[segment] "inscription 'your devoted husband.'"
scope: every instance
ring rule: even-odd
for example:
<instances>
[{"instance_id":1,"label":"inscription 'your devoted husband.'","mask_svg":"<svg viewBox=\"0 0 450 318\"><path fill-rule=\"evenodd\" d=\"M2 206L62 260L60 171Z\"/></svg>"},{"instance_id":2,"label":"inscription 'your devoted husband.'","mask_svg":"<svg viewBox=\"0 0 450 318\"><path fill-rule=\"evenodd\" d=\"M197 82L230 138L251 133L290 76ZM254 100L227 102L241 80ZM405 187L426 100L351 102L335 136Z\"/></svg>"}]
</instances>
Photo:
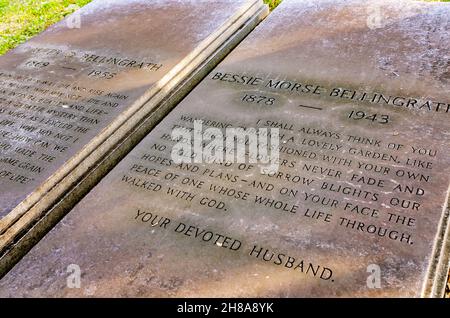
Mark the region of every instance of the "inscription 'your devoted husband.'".
<instances>
[{"instance_id":1,"label":"inscription 'your devoted husband.'","mask_svg":"<svg viewBox=\"0 0 450 318\"><path fill-rule=\"evenodd\" d=\"M450 156L448 122L450 102L442 89L443 83L431 72L427 73L418 61L450 44L450 34L440 27L431 33L429 25L439 24L443 13L448 14L449 7L439 4L420 3L412 9L410 0L380 1L383 10L395 17L391 24L374 30L367 26L370 2L361 0L343 1L318 0L314 2L284 0L277 9L234 50L103 179L0 283L0 295L44 293L80 296L89 292L97 296L123 295L157 297L231 297L348 296L400 297L441 296L442 278L447 272L443 235L447 227L447 215L444 210L450 182ZM236 138L231 146L223 138L231 128L244 128L254 132L279 133L279 157L276 170L262 171L260 163L221 160L196 162L195 154L185 162L174 161L171 150L180 145L195 145L194 134L201 135L201 150L226 154L239 145L252 145L250 138ZM83 268L85 289L68 291L62 278L48 273L48 268L63 269L72 262ZM375 267L380 284L369 284ZM104 266L105 255L116 265L112 268ZM174 139L172 133L178 129L187 133ZM415 46L417 39L425 39L427 46ZM62 248L63 252L53 253L55 244ZM378 45L395 38L389 47ZM37 277L42 284L29 281L29 277ZM443 53L432 59L441 61Z\"/></svg>"},{"instance_id":2,"label":"inscription 'your devoted husband.'","mask_svg":"<svg viewBox=\"0 0 450 318\"><path fill-rule=\"evenodd\" d=\"M240 252L264 262L271 262L272 264L304 274L311 275L323 280L332 280L332 269L316 264L313 264L297 257L297 258L282 252L277 252L254 244L251 246L246 246L239 240L206 228L200 228L194 225L186 224L182 222L175 222L169 218L148 212L142 211L138 209L134 218L137 222L141 222L149 225L149 229L156 227L173 232L190 239L209 244L210 247L222 248L234 252Z\"/></svg>"}]
</instances>

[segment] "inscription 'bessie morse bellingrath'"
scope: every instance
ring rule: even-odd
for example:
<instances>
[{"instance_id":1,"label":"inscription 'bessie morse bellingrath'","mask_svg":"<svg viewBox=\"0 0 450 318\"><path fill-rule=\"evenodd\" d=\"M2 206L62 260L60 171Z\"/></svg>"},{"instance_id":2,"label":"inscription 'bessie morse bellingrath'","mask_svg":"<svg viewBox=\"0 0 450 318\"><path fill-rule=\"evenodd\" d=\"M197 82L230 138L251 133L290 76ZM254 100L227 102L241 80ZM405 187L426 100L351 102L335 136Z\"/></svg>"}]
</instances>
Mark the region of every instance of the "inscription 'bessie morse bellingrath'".
<instances>
[{"instance_id":1,"label":"inscription 'bessie morse bellingrath'","mask_svg":"<svg viewBox=\"0 0 450 318\"><path fill-rule=\"evenodd\" d=\"M299 83L294 81L265 78L244 74L238 74L222 72L218 71L211 75L211 79L239 85L260 87L272 90L288 91L297 94L306 94L324 96L357 102L404 107L410 109L448 113L450 112L450 103L446 102L421 99L401 96L389 95L384 93L360 91L346 88L338 87L331 88L315 84L305 83Z\"/></svg>"},{"instance_id":2,"label":"inscription 'bessie morse bellingrath'","mask_svg":"<svg viewBox=\"0 0 450 318\"><path fill-rule=\"evenodd\" d=\"M439 61L450 42L450 34L442 29L430 30L450 8L441 4L422 3L409 12L410 1L319 0L315 1L284 0L279 7L210 73L44 238L0 282L0 296L24 295L178 297L365 297L402 297L441 296L448 267L445 238L448 220L445 210L450 183L449 108L441 76L417 62L418 57ZM184 163L173 159L172 151L177 144L192 145L201 140L202 150L223 153L243 144L250 147L255 137L279 136L277 170L262 171L259 162L228 160L196 161L196 152ZM370 28L367 23L374 1L396 18L376 29ZM77 264L83 273L79 289L67 289L64 272L69 264ZM248 133L249 138L237 138L230 144L223 138L229 130L239 128ZM424 39L427 45L416 45L417 39ZM173 131L187 132L174 137Z\"/></svg>"}]
</instances>

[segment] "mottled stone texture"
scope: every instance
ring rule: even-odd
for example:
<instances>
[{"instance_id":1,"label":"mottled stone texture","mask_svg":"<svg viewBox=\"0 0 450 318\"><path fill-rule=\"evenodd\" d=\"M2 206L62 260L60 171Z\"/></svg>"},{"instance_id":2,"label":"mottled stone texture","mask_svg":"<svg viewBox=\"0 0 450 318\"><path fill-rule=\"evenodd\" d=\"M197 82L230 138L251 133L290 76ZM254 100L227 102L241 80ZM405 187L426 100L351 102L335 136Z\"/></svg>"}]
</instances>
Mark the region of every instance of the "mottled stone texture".
<instances>
[{"instance_id":1,"label":"mottled stone texture","mask_svg":"<svg viewBox=\"0 0 450 318\"><path fill-rule=\"evenodd\" d=\"M413 297L442 295L447 267L445 232L448 220L445 211L449 186L450 159L448 49L450 34L447 19L450 9L447 5L400 1L285 1L204 80L0 282L0 296L135 296L139 297L224 296L281 297ZM279 170L272 174L262 174L259 165L195 163L180 166L171 161L172 142L170 135L174 127L193 128L194 119L203 119L203 128L247 127L280 129L281 139ZM75 263L82 271L80 288L68 288L67 284L73 277L66 269Z\"/></svg>"}]
</instances>

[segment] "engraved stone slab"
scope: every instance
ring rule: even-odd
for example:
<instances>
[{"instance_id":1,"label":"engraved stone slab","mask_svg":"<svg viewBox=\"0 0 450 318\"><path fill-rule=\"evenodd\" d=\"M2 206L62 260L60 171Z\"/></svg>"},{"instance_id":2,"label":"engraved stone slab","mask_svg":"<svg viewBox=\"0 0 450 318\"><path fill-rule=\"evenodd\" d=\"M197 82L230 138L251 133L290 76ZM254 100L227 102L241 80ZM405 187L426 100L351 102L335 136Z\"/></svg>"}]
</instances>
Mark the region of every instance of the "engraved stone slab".
<instances>
[{"instance_id":1,"label":"engraved stone slab","mask_svg":"<svg viewBox=\"0 0 450 318\"><path fill-rule=\"evenodd\" d=\"M263 7L262 1L252 0L183 1L173 0L143 1L94 1L69 18L53 26L43 33L0 58L0 251L11 242L22 229L33 222L85 173L128 131L141 119L146 117L171 90L185 80L191 72L204 66L200 65ZM24 220L23 216L33 207L37 210ZM10 230L13 224L17 229Z\"/></svg>"},{"instance_id":2,"label":"engraved stone slab","mask_svg":"<svg viewBox=\"0 0 450 318\"><path fill-rule=\"evenodd\" d=\"M334 0L308 1L284 0L280 6L206 78L0 282L0 296L251 296L255 297L320 296L441 296L448 264L446 243L448 215L445 211L449 188L450 154L448 46L450 42L449 5L402 1L338 1ZM204 128L250 127L280 129L280 159L278 172L262 174L257 164L175 164L171 157L173 127L193 128L195 119L202 119ZM68 267L71 263L82 271L81 288L67 288Z\"/></svg>"}]
</instances>

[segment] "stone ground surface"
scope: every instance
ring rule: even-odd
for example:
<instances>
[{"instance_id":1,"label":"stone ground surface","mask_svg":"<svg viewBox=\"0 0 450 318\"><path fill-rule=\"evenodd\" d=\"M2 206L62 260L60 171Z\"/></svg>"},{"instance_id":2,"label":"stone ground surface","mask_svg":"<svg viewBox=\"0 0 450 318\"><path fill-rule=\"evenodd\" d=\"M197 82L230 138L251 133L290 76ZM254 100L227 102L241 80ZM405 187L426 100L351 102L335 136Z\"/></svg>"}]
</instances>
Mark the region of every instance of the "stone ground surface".
<instances>
[{"instance_id":1,"label":"stone ground surface","mask_svg":"<svg viewBox=\"0 0 450 318\"><path fill-rule=\"evenodd\" d=\"M0 55L10 48L24 41L36 33L38 33L57 20L72 12L75 7L69 6L74 4L81 6L91 1L89 0L62 0L44 1L28 0L24 2L15 0L13 1L0 0L0 15L4 19L0 24L0 29L3 34L0 38L0 43L9 42L17 42L17 44L11 45L3 50L0 49ZM269 4L272 10L283 0L264 0L264 2ZM450 271L449 273L445 298L450 298ZM6 8L9 3L9 9L8 13L14 13L17 15L6 19L4 15L7 15ZM34 9L24 10L19 8L19 4L23 6L27 6ZM35 24L30 17L33 17L40 22ZM18 3L17 10L14 10L14 3ZM42 22L47 16L49 21ZM29 15L25 18L22 18L25 14ZM448 2L449 0L444 0L441 2ZM15 28L20 30L16 32Z\"/></svg>"}]
</instances>

